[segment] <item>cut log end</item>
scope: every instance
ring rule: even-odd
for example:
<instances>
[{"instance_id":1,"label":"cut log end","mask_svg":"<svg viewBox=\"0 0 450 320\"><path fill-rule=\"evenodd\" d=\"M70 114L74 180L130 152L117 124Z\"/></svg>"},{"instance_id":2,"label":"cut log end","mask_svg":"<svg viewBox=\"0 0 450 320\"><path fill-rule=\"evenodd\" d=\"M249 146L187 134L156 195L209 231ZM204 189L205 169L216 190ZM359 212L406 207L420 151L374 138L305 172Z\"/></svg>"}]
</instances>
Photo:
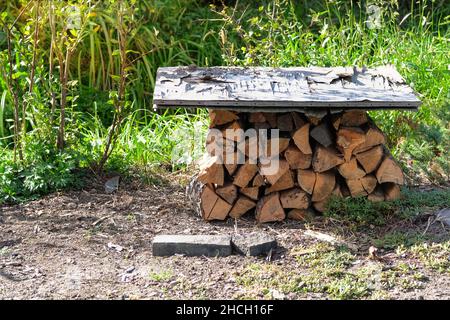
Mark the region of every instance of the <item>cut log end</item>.
<instances>
[{"instance_id":1,"label":"cut log end","mask_svg":"<svg viewBox=\"0 0 450 320\"><path fill-rule=\"evenodd\" d=\"M272 222L277 221L281 221L285 219L285 213L280 201L280 196L278 192L265 196L258 201L256 208L256 218L259 223Z\"/></svg>"}]
</instances>

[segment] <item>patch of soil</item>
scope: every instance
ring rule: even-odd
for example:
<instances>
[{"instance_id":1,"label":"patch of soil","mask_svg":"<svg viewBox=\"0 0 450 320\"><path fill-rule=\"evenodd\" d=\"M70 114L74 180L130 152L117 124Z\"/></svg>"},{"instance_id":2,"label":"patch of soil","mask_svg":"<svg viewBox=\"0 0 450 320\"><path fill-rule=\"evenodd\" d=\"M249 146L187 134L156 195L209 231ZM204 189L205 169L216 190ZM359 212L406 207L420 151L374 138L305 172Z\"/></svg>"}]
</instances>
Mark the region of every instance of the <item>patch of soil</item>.
<instances>
[{"instance_id":1,"label":"patch of soil","mask_svg":"<svg viewBox=\"0 0 450 320\"><path fill-rule=\"evenodd\" d=\"M293 221L257 226L254 219L250 217L245 220L207 223L193 213L184 195L184 189L178 186L149 186L145 187L126 185L114 194L106 194L101 186L86 190L53 194L42 199L24 204L0 207L0 299L202 299L228 299L256 294L236 282L236 276L251 264L271 264L288 268L294 267L295 259L289 252L295 246L309 246L320 241L304 234L306 228L305 224ZM236 229L241 232L265 231L277 237L279 248L269 257L246 257L234 255L222 258L190 257L177 256L166 258L152 256L151 241L156 234L232 234ZM404 292L393 287L391 298L423 298L450 299L450 277L446 274L427 271L428 280L423 288ZM358 255L365 260L371 237L345 230L347 241L357 245ZM324 232L341 228L335 221L320 220L306 227ZM326 294L308 293L293 293L286 298L327 298ZM440 226L431 226L427 233L442 232ZM413 228L425 228L426 222L420 221Z\"/></svg>"}]
</instances>

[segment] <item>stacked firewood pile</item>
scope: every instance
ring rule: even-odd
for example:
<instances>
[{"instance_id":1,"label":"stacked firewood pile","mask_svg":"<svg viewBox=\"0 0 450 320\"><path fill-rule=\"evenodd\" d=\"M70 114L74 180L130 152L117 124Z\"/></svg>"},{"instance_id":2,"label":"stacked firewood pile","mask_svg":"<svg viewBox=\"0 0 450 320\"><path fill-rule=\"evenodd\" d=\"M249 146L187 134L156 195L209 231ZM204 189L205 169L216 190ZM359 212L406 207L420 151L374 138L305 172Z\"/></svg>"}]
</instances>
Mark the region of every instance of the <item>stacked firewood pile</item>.
<instances>
[{"instance_id":1,"label":"stacked firewood pile","mask_svg":"<svg viewBox=\"0 0 450 320\"><path fill-rule=\"evenodd\" d=\"M245 214L254 214L259 223L282 220L286 218L302 219L314 212L323 212L329 199L333 197L366 197L372 201L386 201L400 198L400 186L404 181L402 171L385 146L385 136L363 110L352 110L336 113L327 112L308 114L298 112L280 113L251 113L222 110L210 110L210 128L222 135L209 135L207 139L207 153L200 166L200 172L192 181L187 189L187 194L195 205L197 212L206 220L223 220L228 217L239 218ZM258 133L263 130L268 132L266 148L263 153L259 135L249 137L230 133L246 131L252 129ZM271 129L278 129L278 135L270 135ZM273 144L273 139L278 140Z\"/></svg>"}]
</instances>

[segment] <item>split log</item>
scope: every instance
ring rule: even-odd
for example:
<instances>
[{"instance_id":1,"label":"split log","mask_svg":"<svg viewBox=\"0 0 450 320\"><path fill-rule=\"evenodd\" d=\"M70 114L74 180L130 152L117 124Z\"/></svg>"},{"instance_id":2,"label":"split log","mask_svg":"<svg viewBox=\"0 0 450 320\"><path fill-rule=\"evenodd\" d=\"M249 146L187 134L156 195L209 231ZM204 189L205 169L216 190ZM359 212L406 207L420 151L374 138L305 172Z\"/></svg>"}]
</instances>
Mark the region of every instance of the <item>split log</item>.
<instances>
[{"instance_id":1,"label":"split log","mask_svg":"<svg viewBox=\"0 0 450 320\"><path fill-rule=\"evenodd\" d=\"M260 187L265 185L266 184L263 176L261 176L258 172L253 179L252 184L252 186L256 187Z\"/></svg>"},{"instance_id":2,"label":"split log","mask_svg":"<svg viewBox=\"0 0 450 320\"><path fill-rule=\"evenodd\" d=\"M288 170L272 185L265 190L265 194L270 194L268 193L289 189L293 187L294 187L295 182L292 176L292 171Z\"/></svg>"},{"instance_id":3,"label":"split log","mask_svg":"<svg viewBox=\"0 0 450 320\"><path fill-rule=\"evenodd\" d=\"M234 205L229 213L230 217L237 219L241 217L256 206L256 203L250 199L244 196L240 196Z\"/></svg>"},{"instance_id":4,"label":"split log","mask_svg":"<svg viewBox=\"0 0 450 320\"><path fill-rule=\"evenodd\" d=\"M307 111L306 110L305 115L307 118L309 123L311 123L315 126L319 125L323 118L326 117L327 113L328 112L323 110L321 111Z\"/></svg>"},{"instance_id":5,"label":"split log","mask_svg":"<svg viewBox=\"0 0 450 320\"><path fill-rule=\"evenodd\" d=\"M365 141L354 149L354 152L357 153L363 152L370 149L375 146L380 145L384 145L386 141L385 135L382 132L382 131L373 124L371 124L365 132Z\"/></svg>"},{"instance_id":6,"label":"split log","mask_svg":"<svg viewBox=\"0 0 450 320\"><path fill-rule=\"evenodd\" d=\"M358 166L358 165L357 161L355 157L352 157L349 162L346 162L342 164L337 167L340 174L340 175L346 179L359 179L365 176L366 172Z\"/></svg>"},{"instance_id":7,"label":"split log","mask_svg":"<svg viewBox=\"0 0 450 320\"><path fill-rule=\"evenodd\" d=\"M259 187L244 187L239 190L241 194L242 194L253 200L258 200L259 196Z\"/></svg>"},{"instance_id":8,"label":"split log","mask_svg":"<svg viewBox=\"0 0 450 320\"><path fill-rule=\"evenodd\" d=\"M247 212L254 212L259 223L283 220L286 212L289 218L302 220L315 209L320 212L326 210L330 197L366 196L371 201L393 200L400 197L399 184L403 183L404 179L401 169L384 146L385 136L364 111L356 110L341 112L333 112L325 111L304 113L296 112L272 113L263 112L249 113L240 113L231 111L211 110L210 114L211 118L211 129L208 135L206 149L210 156L205 156L196 180L196 203L192 200L195 210L206 220L222 220L229 216L237 219ZM258 137L247 137L243 134L246 129L258 129L278 129L283 132L282 136L269 135L266 146L259 146ZM277 139L279 149L272 148L273 139ZM224 133L224 137L215 133ZM227 129L234 130L227 133Z\"/></svg>"},{"instance_id":9,"label":"split log","mask_svg":"<svg viewBox=\"0 0 450 320\"><path fill-rule=\"evenodd\" d=\"M367 193L367 194L371 194L375 189L377 185L377 180L375 176L371 175L367 175L362 178L361 179L361 183L364 189Z\"/></svg>"},{"instance_id":10,"label":"split log","mask_svg":"<svg viewBox=\"0 0 450 320\"><path fill-rule=\"evenodd\" d=\"M293 140L297 147L305 154L312 154L312 150L309 141L309 134L310 124L308 123L303 126L295 131L292 137Z\"/></svg>"},{"instance_id":11,"label":"split log","mask_svg":"<svg viewBox=\"0 0 450 320\"><path fill-rule=\"evenodd\" d=\"M330 200L332 196L338 197L342 197L341 189L339 184L336 184L334 189L330 195L323 200L321 201L317 201L312 203L315 210L316 210L319 212L325 212L327 208L328 203Z\"/></svg>"},{"instance_id":12,"label":"split log","mask_svg":"<svg viewBox=\"0 0 450 320\"><path fill-rule=\"evenodd\" d=\"M263 113L264 116L267 122L270 124L271 128L277 128L277 123L278 125L277 118L277 114L275 113Z\"/></svg>"},{"instance_id":13,"label":"split log","mask_svg":"<svg viewBox=\"0 0 450 320\"><path fill-rule=\"evenodd\" d=\"M201 200L204 188L206 187L205 184L201 183L198 179L197 175L191 179L186 187L185 193L195 213L202 217L204 216L202 208L202 200Z\"/></svg>"},{"instance_id":14,"label":"split log","mask_svg":"<svg viewBox=\"0 0 450 320\"><path fill-rule=\"evenodd\" d=\"M314 154L312 161L312 167L315 172L323 172L333 168L343 163L344 163L344 159L332 148L326 148L321 146L317 146L317 148Z\"/></svg>"},{"instance_id":15,"label":"split log","mask_svg":"<svg viewBox=\"0 0 450 320\"><path fill-rule=\"evenodd\" d=\"M263 113L261 112L254 112L249 114L249 122L254 123L265 123L266 121L266 119Z\"/></svg>"},{"instance_id":16,"label":"split log","mask_svg":"<svg viewBox=\"0 0 450 320\"><path fill-rule=\"evenodd\" d=\"M244 153L248 158L256 161L258 159L259 155L259 144L258 140L256 136L252 137L250 137L245 139L243 143L244 143ZM239 149L242 153L242 141L238 146L238 151Z\"/></svg>"},{"instance_id":17,"label":"split log","mask_svg":"<svg viewBox=\"0 0 450 320\"><path fill-rule=\"evenodd\" d=\"M229 150L223 157L223 162L227 170L228 171L230 171L235 172L232 170L236 170L238 164L246 162L245 161L245 155L238 150L234 151ZM256 163L256 159L252 162Z\"/></svg>"},{"instance_id":18,"label":"split log","mask_svg":"<svg viewBox=\"0 0 450 320\"><path fill-rule=\"evenodd\" d=\"M295 129L298 129L302 127L306 124L306 122L298 112L291 112L291 115L294 123Z\"/></svg>"},{"instance_id":19,"label":"split log","mask_svg":"<svg viewBox=\"0 0 450 320\"><path fill-rule=\"evenodd\" d=\"M342 114L341 121L341 125L344 126L360 126L366 123L367 123L368 119L366 111L362 110L348 110L350 111L346 111Z\"/></svg>"},{"instance_id":20,"label":"split log","mask_svg":"<svg viewBox=\"0 0 450 320\"><path fill-rule=\"evenodd\" d=\"M385 199L386 201L390 201L397 200L401 198L401 192L400 188L398 184L387 182L389 183L383 183L382 186L383 189L385 194Z\"/></svg>"},{"instance_id":21,"label":"split log","mask_svg":"<svg viewBox=\"0 0 450 320\"><path fill-rule=\"evenodd\" d=\"M228 203L224 200L222 198L218 197L216 202L215 203L213 208L210 213L206 219L207 220L209 221L214 220L225 220L227 217L232 207L232 205Z\"/></svg>"},{"instance_id":22,"label":"split log","mask_svg":"<svg viewBox=\"0 0 450 320\"><path fill-rule=\"evenodd\" d=\"M277 122L277 126L280 131L291 131L294 129L294 125L292 117L290 113L285 113L287 114L282 114L278 116Z\"/></svg>"},{"instance_id":23,"label":"split log","mask_svg":"<svg viewBox=\"0 0 450 320\"><path fill-rule=\"evenodd\" d=\"M232 176L236 170L238 166L238 164L236 163L225 163L224 165L229 175Z\"/></svg>"},{"instance_id":24,"label":"split log","mask_svg":"<svg viewBox=\"0 0 450 320\"><path fill-rule=\"evenodd\" d=\"M383 190L379 186L375 188L375 189L372 193L368 195L368 200L374 202L381 202L385 200L385 198Z\"/></svg>"},{"instance_id":25,"label":"split log","mask_svg":"<svg viewBox=\"0 0 450 320\"><path fill-rule=\"evenodd\" d=\"M232 206L220 197L215 193L214 188L210 183L206 185L199 181L196 176L191 182L188 187L186 191L189 198L194 205L194 209L203 219L208 221L215 220L225 220Z\"/></svg>"},{"instance_id":26,"label":"split log","mask_svg":"<svg viewBox=\"0 0 450 320\"><path fill-rule=\"evenodd\" d=\"M363 185L361 179L347 179L346 182L349 189L352 197L356 197L365 196L368 194Z\"/></svg>"},{"instance_id":27,"label":"split log","mask_svg":"<svg viewBox=\"0 0 450 320\"><path fill-rule=\"evenodd\" d=\"M268 130L272 128L270 124L267 122L263 122L265 123L255 123L254 125L254 129L258 131L261 130Z\"/></svg>"},{"instance_id":28,"label":"split log","mask_svg":"<svg viewBox=\"0 0 450 320\"><path fill-rule=\"evenodd\" d=\"M229 140L236 141L242 141L244 138L244 132L243 127L238 121L234 121L221 130L224 138Z\"/></svg>"},{"instance_id":29,"label":"split log","mask_svg":"<svg viewBox=\"0 0 450 320\"><path fill-rule=\"evenodd\" d=\"M293 209L289 211L287 215L289 219L300 221L312 221L315 217L314 213L312 210L308 209Z\"/></svg>"},{"instance_id":30,"label":"split log","mask_svg":"<svg viewBox=\"0 0 450 320\"><path fill-rule=\"evenodd\" d=\"M333 126L336 131L339 129L341 121L341 116L342 118L341 114L333 114L331 117L331 121Z\"/></svg>"},{"instance_id":31,"label":"split log","mask_svg":"<svg viewBox=\"0 0 450 320\"><path fill-rule=\"evenodd\" d=\"M201 205L201 211L200 213L204 220L207 220L219 197L217 195L214 191L212 187L208 186L205 185L203 189L202 190L200 201Z\"/></svg>"},{"instance_id":32,"label":"split log","mask_svg":"<svg viewBox=\"0 0 450 320\"><path fill-rule=\"evenodd\" d=\"M311 170L298 170L297 176L297 180L300 187L309 194L313 194L314 187L316 180L316 173Z\"/></svg>"},{"instance_id":33,"label":"split log","mask_svg":"<svg viewBox=\"0 0 450 320\"><path fill-rule=\"evenodd\" d=\"M285 213L283 208L281 205L279 197L280 197L278 191L265 196L259 200L256 206L256 218L259 223L271 222L276 221L282 221L285 217Z\"/></svg>"},{"instance_id":34,"label":"split log","mask_svg":"<svg viewBox=\"0 0 450 320\"><path fill-rule=\"evenodd\" d=\"M209 110L210 124L210 128L226 124L236 120L239 119L238 115L235 113L231 111L223 110L218 110L214 109L216 110Z\"/></svg>"},{"instance_id":35,"label":"split log","mask_svg":"<svg viewBox=\"0 0 450 320\"><path fill-rule=\"evenodd\" d=\"M276 156L283 152L288 148L290 140L290 138L284 138L280 137L278 138L273 138L268 140L267 143L267 147L263 156L271 158Z\"/></svg>"},{"instance_id":36,"label":"split log","mask_svg":"<svg viewBox=\"0 0 450 320\"><path fill-rule=\"evenodd\" d=\"M327 207L328 202L328 198L326 199L321 201L315 202L312 203L313 208L317 211L321 213L325 212Z\"/></svg>"},{"instance_id":37,"label":"split log","mask_svg":"<svg viewBox=\"0 0 450 320\"><path fill-rule=\"evenodd\" d=\"M328 147L334 144L335 139L328 126L327 123L323 123L313 128L310 133L311 137L313 138L324 147Z\"/></svg>"},{"instance_id":38,"label":"split log","mask_svg":"<svg viewBox=\"0 0 450 320\"><path fill-rule=\"evenodd\" d=\"M346 162L350 161L352 155L355 148L363 143L365 138L364 132L360 128L352 127L343 127L338 130L336 142L340 151L344 154L344 159Z\"/></svg>"},{"instance_id":39,"label":"split log","mask_svg":"<svg viewBox=\"0 0 450 320\"><path fill-rule=\"evenodd\" d=\"M380 165L376 173L376 177L379 183L392 182L401 185L404 183L404 178L403 173L401 169L397 163L391 157L387 156Z\"/></svg>"},{"instance_id":40,"label":"split log","mask_svg":"<svg viewBox=\"0 0 450 320\"><path fill-rule=\"evenodd\" d=\"M205 156L200 163L200 172L198 175L198 180L203 183L206 184L210 183L215 184L222 186L224 183L224 168L221 162L220 157L214 156L213 157L209 156Z\"/></svg>"},{"instance_id":41,"label":"split log","mask_svg":"<svg viewBox=\"0 0 450 320\"><path fill-rule=\"evenodd\" d=\"M266 180L272 185L274 185L289 169L289 165L287 161L283 159L263 159L260 164L260 174L265 177Z\"/></svg>"},{"instance_id":42,"label":"split log","mask_svg":"<svg viewBox=\"0 0 450 320\"><path fill-rule=\"evenodd\" d=\"M233 181L234 184L240 187L246 187L258 171L258 165L251 163L247 160L245 164L241 165L238 169Z\"/></svg>"},{"instance_id":43,"label":"split log","mask_svg":"<svg viewBox=\"0 0 450 320\"><path fill-rule=\"evenodd\" d=\"M359 153L356 154L356 158L361 165L364 169L366 173L370 173L376 170L380 164L383 158L384 153L382 144L378 146L374 147L366 151Z\"/></svg>"},{"instance_id":44,"label":"split log","mask_svg":"<svg viewBox=\"0 0 450 320\"><path fill-rule=\"evenodd\" d=\"M350 190L349 190L348 186L344 183L340 185L340 191L342 195L343 198L347 198L351 196Z\"/></svg>"},{"instance_id":45,"label":"split log","mask_svg":"<svg viewBox=\"0 0 450 320\"><path fill-rule=\"evenodd\" d=\"M336 181L335 180L335 176L333 172L329 171L328 172L318 173L316 173L316 179L313 192L311 201L316 202L321 201L327 198L333 191L334 190Z\"/></svg>"},{"instance_id":46,"label":"split log","mask_svg":"<svg viewBox=\"0 0 450 320\"><path fill-rule=\"evenodd\" d=\"M287 190L280 193L280 199L282 207L285 208L308 209L309 205L309 198L306 192L305 192L298 188L292 188L294 189Z\"/></svg>"},{"instance_id":47,"label":"split log","mask_svg":"<svg viewBox=\"0 0 450 320\"><path fill-rule=\"evenodd\" d=\"M311 165L312 159L312 155L310 154L305 154L301 151L295 146L291 144L284 153L284 155L291 169L306 169L310 167Z\"/></svg>"},{"instance_id":48,"label":"split log","mask_svg":"<svg viewBox=\"0 0 450 320\"><path fill-rule=\"evenodd\" d=\"M231 204L233 204L237 198L238 194L238 191L237 186L231 183L227 183L225 186L217 188L216 190L216 194L226 201Z\"/></svg>"}]
</instances>

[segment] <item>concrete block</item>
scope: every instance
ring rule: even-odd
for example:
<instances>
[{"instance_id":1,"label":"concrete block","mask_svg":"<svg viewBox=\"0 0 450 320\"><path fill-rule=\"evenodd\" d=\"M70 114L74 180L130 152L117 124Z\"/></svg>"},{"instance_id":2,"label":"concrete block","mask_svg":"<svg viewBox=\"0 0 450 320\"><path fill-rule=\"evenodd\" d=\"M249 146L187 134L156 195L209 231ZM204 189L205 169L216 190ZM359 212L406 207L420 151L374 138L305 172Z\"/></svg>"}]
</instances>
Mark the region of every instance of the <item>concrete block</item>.
<instances>
[{"instance_id":1,"label":"concrete block","mask_svg":"<svg viewBox=\"0 0 450 320\"><path fill-rule=\"evenodd\" d=\"M268 253L271 249L275 249L277 247L277 243L275 238L265 233L259 232L256 232L248 234L239 234L233 235L231 240L232 244L234 250L240 254L251 256L255 256L264 255Z\"/></svg>"},{"instance_id":2,"label":"concrete block","mask_svg":"<svg viewBox=\"0 0 450 320\"><path fill-rule=\"evenodd\" d=\"M183 254L187 256L206 256L211 257L231 255L232 251L231 244L231 236L225 235L158 235L154 238L152 247L154 256L170 256L176 254Z\"/></svg>"}]
</instances>

